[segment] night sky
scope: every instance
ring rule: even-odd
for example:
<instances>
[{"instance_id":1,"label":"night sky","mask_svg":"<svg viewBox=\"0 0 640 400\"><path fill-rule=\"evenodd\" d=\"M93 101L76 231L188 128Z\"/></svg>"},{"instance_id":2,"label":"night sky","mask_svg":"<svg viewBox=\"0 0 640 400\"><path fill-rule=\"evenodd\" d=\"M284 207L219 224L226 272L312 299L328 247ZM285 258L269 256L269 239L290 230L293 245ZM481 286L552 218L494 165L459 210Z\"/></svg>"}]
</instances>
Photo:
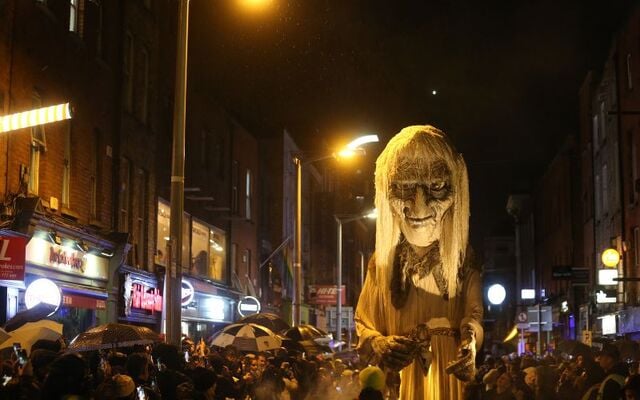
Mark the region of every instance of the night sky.
<instances>
[{"instance_id":1,"label":"night sky","mask_svg":"<svg viewBox=\"0 0 640 400\"><path fill-rule=\"evenodd\" d=\"M233 1L191 0L189 84L206 90L256 136L267 136L286 128L303 149L330 149L338 143L364 132L378 133L384 141L407 125L430 123L449 133L468 162L472 193L472 240L478 245L485 234L500 233L508 218L504 210L508 193L529 189L568 134L578 134L578 90L587 70L602 68L613 34L628 12L631 1L482 1L272 0L272 8L258 15L239 11Z\"/></svg>"}]
</instances>

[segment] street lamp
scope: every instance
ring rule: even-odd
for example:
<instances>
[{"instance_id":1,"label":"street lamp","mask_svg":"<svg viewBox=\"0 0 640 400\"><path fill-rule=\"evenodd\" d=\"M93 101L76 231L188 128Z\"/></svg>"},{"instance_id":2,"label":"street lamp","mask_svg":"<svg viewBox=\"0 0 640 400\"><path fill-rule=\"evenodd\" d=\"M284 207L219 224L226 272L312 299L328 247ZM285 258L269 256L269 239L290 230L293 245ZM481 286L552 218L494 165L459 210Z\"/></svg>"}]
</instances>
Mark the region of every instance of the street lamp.
<instances>
[{"instance_id":1,"label":"street lamp","mask_svg":"<svg viewBox=\"0 0 640 400\"><path fill-rule=\"evenodd\" d=\"M301 315L302 291L302 169L303 165L308 165L314 162L332 158L347 158L356 155L365 153L362 145L379 141L378 135L372 134L358 137L348 144L342 151L329 155L306 160L303 161L299 155L295 156L293 161L296 168L296 206L294 246L293 285L294 294L292 304L292 321L294 326L300 325Z\"/></svg>"},{"instance_id":2,"label":"street lamp","mask_svg":"<svg viewBox=\"0 0 640 400\"><path fill-rule=\"evenodd\" d=\"M342 236L342 226L343 224L366 218L370 219L374 219L378 216L375 209L365 214L357 215L333 215L337 225L337 287L336 310L336 319L337 323L336 328L336 341L341 348L342 312Z\"/></svg>"}]
</instances>

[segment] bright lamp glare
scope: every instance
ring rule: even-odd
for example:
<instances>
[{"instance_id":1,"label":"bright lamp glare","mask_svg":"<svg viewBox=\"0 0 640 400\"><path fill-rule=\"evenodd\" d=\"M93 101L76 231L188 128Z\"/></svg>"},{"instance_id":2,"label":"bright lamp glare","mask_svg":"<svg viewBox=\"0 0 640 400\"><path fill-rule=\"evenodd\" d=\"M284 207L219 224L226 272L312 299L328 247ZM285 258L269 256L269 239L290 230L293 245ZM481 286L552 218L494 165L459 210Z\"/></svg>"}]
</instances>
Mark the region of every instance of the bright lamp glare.
<instances>
[{"instance_id":1,"label":"bright lamp glare","mask_svg":"<svg viewBox=\"0 0 640 400\"><path fill-rule=\"evenodd\" d=\"M69 119L71 118L71 112L69 103L65 103L57 105L46 107L8 115L4 116L0 116L0 132L6 132L35 126L48 123Z\"/></svg>"},{"instance_id":2,"label":"bright lamp glare","mask_svg":"<svg viewBox=\"0 0 640 400\"><path fill-rule=\"evenodd\" d=\"M603 252L601 257L603 264L607 267L616 267L618 264L620 260L620 255L617 250L612 248L608 248Z\"/></svg>"},{"instance_id":3,"label":"bright lamp glare","mask_svg":"<svg viewBox=\"0 0 640 400\"><path fill-rule=\"evenodd\" d=\"M343 149L337 153L337 156L340 158L349 158L353 157L356 153L356 151L352 149Z\"/></svg>"},{"instance_id":4,"label":"bright lamp glare","mask_svg":"<svg viewBox=\"0 0 640 400\"><path fill-rule=\"evenodd\" d=\"M377 217L377 209L374 208L374 209L370 211L370 212L366 214L366 218L372 219L376 219Z\"/></svg>"},{"instance_id":5,"label":"bright lamp glare","mask_svg":"<svg viewBox=\"0 0 640 400\"><path fill-rule=\"evenodd\" d=\"M504 287L499 284L495 284L488 288L487 296L492 305L501 305L504 300L506 296L506 292Z\"/></svg>"},{"instance_id":6,"label":"bright lamp glare","mask_svg":"<svg viewBox=\"0 0 640 400\"><path fill-rule=\"evenodd\" d=\"M370 135L366 135L359 137L355 139L346 146L348 150L349 149L354 150L365 144L374 142L378 142L379 140L378 136L374 134Z\"/></svg>"}]
</instances>

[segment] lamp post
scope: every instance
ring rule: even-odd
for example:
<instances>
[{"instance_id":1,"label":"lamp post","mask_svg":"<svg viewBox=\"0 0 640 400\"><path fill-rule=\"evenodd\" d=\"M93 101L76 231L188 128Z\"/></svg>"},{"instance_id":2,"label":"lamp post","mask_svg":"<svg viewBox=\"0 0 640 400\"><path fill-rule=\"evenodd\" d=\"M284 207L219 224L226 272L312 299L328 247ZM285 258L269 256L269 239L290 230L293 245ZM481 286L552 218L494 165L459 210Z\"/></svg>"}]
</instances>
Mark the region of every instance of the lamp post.
<instances>
[{"instance_id":1,"label":"lamp post","mask_svg":"<svg viewBox=\"0 0 640 400\"><path fill-rule=\"evenodd\" d=\"M342 247L343 243L342 238L342 226L343 224L366 218L375 219L377 215L374 209L373 211L362 215L333 215L337 225L337 257L336 264L337 272L336 270L337 277L336 281L337 286L336 305L336 341L341 348L342 331L341 333L342 327Z\"/></svg>"},{"instance_id":2,"label":"lamp post","mask_svg":"<svg viewBox=\"0 0 640 400\"><path fill-rule=\"evenodd\" d=\"M365 152L361 146L365 144L379 141L378 135L372 134L358 137L349 143L345 148L338 152L333 154L310 159L303 161L300 155L295 155L293 161L296 168L296 202L294 246L293 281L292 316L292 324L297 327L300 323L301 317L302 288L302 171L303 165L307 165L319 161L332 158L348 158L358 154L364 154Z\"/></svg>"},{"instance_id":3,"label":"lamp post","mask_svg":"<svg viewBox=\"0 0 640 400\"><path fill-rule=\"evenodd\" d=\"M182 268L182 228L184 208L184 178L186 110L189 15L189 0L180 0L178 7L177 45L175 79L175 91L173 117L173 130L171 186L170 225L169 265L165 273L165 308L166 338L168 343L179 345L181 338L181 302ZM254 0L247 4L248 7L256 8L266 1Z\"/></svg>"}]
</instances>

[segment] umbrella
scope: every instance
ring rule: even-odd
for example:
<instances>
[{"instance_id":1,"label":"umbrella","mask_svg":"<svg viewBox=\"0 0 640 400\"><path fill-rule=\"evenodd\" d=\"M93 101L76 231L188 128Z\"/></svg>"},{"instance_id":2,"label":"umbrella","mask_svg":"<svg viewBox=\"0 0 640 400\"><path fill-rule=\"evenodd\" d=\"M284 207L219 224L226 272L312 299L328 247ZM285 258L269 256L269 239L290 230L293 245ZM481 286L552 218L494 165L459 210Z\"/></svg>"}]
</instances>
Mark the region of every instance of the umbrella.
<instances>
[{"instance_id":1,"label":"umbrella","mask_svg":"<svg viewBox=\"0 0 640 400\"><path fill-rule=\"evenodd\" d=\"M22 348L27 349L31 349L31 347L36 341L41 339L50 340L58 340L62 335L63 325L54 321L48 320L42 320L35 322L30 322L26 323L19 328L9 333L9 337L0 344L0 349L6 348L11 346L15 343L20 343Z\"/></svg>"},{"instance_id":2,"label":"umbrella","mask_svg":"<svg viewBox=\"0 0 640 400\"><path fill-rule=\"evenodd\" d=\"M268 313L259 313L257 314L249 315L239 320L238 323L252 323L263 326L267 328L276 333L283 332L290 328L289 324L276 314Z\"/></svg>"},{"instance_id":3,"label":"umbrella","mask_svg":"<svg viewBox=\"0 0 640 400\"><path fill-rule=\"evenodd\" d=\"M237 323L228 326L215 335L211 342L211 345L223 348L229 345L234 345L239 351L254 352L258 352L280 348L282 341L275 333L266 327L251 323Z\"/></svg>"},{"instance_id":4,"label":"umbrella","mask_svg":"<svg viewBox=\"0 0 640 400\"><path fill-rule=\"evenodd\" d=\"M300 325L296 326L289 329L283 334L286 336L295 341L312 340L325 344L328 344L332 339L331 335L311 325L305 324Z\"/></svg>"},{"instance_id":5,"label":"umbrella","mask_svg":"<svg viewBox=\"0 0 640 400\"><path fill-rule=\"evenodd\" d=\"M6 322L4 329L8 332L14 331L29 322L35 322L44 319L51 314L56 311L56 306L42 302L29 309L19 312L13 317Z\"/></svg>"},{"instance_id":6,"label":"umbrella","mask_svg":"<svg viewBox=\"0 0 640 400\"><path fill-rule=\"evenodd\" d=\"M563 352L574 356L580 354L592 354L591 347L577 340L565 340L558 344L558 350Z\"/></svg>"},{"instance_id":7,"label":"umbrella","mask_svg":"<svg viewBox=\"0 0 640 400\"><path fill-rule=\"evenodd\" d=\"M146 344L161 340L159 334L145 327L115 323L109 323L95 327L77 335L69 345L68 350L75 351L86 351L122 347L128 347L140 344Z\"/></svg>"}]
</instances>

